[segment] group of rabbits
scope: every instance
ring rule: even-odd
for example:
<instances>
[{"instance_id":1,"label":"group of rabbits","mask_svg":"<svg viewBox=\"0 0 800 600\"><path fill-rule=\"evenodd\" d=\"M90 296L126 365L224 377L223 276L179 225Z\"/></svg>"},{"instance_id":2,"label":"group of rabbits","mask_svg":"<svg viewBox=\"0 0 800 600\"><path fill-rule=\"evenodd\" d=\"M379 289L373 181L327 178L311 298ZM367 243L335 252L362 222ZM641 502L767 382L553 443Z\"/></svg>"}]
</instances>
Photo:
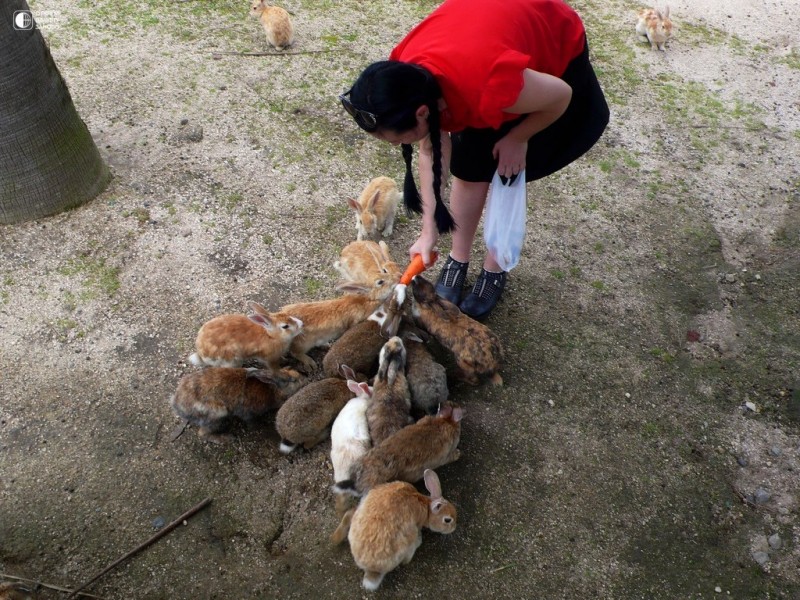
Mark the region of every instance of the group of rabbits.
<instances>
[{"instance_id":1,"label":"group of rabbits","mask_svg":"<svg viewBox=\"0 0 800 600\"><path fill-rule=\"evenodd\" d=\"M280 453L292 453L299 445L309 450L330 437L336 507L342 522L330 538L337 544L347 538L356 563L364 572L363 587L377 590L385 574L410 560L421 541L421 528L449 534L456 526L456 509L444 498L435 469L458 459L463 408L450 402L446 368L433 357L431 339L438 341L440 351L452 354L458 379L475 386L485 380L502 386L503 347L491 329L461 313L457 306L436 296L434 285L419 274L406 285L402 269L391 258L387 242L368 239L390 234L400 194L393 179L378 176L366 186L359 199L347 201L356 214L357 240L345 246L333 266L344 278L336 289L344 294L322 301L292 303L271 312L257 302L249 302L247 314L224 314L207 321L199 330L191 363L203 368L182 376L170 401L173 410L209 441L222 442L229 437L223 431L232 418L250 421L274 410ZM308 353L315 348L327 348L319 365ZM419 493L413 484L423 479L430 496Z\"/></svg>"},{"instance_id":2,"label":"group of rabbits","mask_svg":"<svg viewBox=\"0 0 800 600\"><path fill-rule=\"evenodd\" d=\"M294 43L294 28L288 12L283 8L268 4L266 0L253 0L250 12L251 16L258 18L263 26L268 44L279 50L283 50ZM635 30L641 41L649 42L653 50L665 50L665 44L671 38L673 25L669 15L669 6L662 11L655 8L646 8L639 11Z\"/></svg>"}]
</instances>

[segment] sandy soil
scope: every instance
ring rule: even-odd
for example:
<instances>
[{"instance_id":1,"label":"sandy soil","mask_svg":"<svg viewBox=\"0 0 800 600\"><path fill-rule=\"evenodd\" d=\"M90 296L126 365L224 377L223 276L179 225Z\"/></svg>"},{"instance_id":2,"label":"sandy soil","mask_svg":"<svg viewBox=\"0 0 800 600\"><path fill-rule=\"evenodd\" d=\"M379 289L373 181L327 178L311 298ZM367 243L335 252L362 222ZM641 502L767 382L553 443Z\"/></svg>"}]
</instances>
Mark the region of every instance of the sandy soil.
<instances>
[{"instance_id":1,"label":"sandy soil","mask_svg":"<svg viewBox=\"0 0 800 600\"><path fill-rule=\"evenodd\" d=\"M611 102L612 122L600 143L587 156L550 179L529 186L528 236L522 262L511 274L505 299L488 323L506 343L505 386L471 388L451 378L451 397L466 408L459 461L439 470L445 495L459 507L459 527L450 537L427 533L414 561L388 576L378 595L387 598L800 598L800 529L797 476L800 456L800 100L800 15L790 1L672 1L675 34L665 52L654 52L634 36L635 2L585 0L574 4L586 22L594 63ZM248 18L246 1L37 0L32 6L76 104L115 176L109 188L88 206L41 221L1 228L0 256L0 581L10 575L74 588L204 498L212 505L92 585L89 591L105 598L368 598L347 547L331 548L327 538L336 526L328 443L287 457L279 454L272 418L253 428L237 427L230 446L208 445L191 430L172 440L178 420L166 404L180 376L195 369L187 362L199 325L217 314L243 311L248 299L276 309L284 303L333 297L337 275L331 265L355 231L345 201L376 175L402 176L400 151L361 134L335 100L367 63L380 59L436 3L421 1L292 1L298 42L286 55L250 56L224 53L268 51L258 23ZM419 228L415 218L402 217L389 244L401 260ZM39 598L57 598L56 591L40 589ZM452 360L438 351L453 376Z\"/></svg>"}]
</instances>

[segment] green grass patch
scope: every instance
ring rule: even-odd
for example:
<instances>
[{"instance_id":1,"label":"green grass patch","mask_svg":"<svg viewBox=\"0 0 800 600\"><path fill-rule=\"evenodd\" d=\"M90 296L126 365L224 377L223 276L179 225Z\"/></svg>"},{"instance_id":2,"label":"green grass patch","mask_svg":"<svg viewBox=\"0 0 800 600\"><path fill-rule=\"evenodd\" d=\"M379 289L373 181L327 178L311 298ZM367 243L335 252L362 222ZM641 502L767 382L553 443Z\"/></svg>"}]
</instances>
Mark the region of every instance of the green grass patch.
<instances>
[{"instance_id":1,"label":"green grass patch","mask_svg":"<svg viewBox=\"0 0 800 600\"><path fill-rule=\"evenodd\" d=\"M66 277L81 277L84 290L81 299L94 299L101 294L111 297L115 295L120 286L119 276L120 268L107 265L105 259L84 256L68 260L66 264L58 269L58 273Z\"/></svg>"}]
</instances>

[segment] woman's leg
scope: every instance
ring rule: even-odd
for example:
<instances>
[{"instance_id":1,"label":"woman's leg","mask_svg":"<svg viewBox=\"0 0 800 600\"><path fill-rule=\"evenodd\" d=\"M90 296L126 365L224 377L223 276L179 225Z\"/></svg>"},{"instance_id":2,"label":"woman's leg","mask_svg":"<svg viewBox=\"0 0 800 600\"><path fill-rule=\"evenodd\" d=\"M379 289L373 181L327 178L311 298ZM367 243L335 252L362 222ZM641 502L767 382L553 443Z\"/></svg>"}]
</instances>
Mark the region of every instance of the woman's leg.
<instances>
[{"instance_id":1,"label":"woman's leg","mask_svg":"<svg viewBox=\"0 0 800 600\"><path fill-rule=\"evenodd\" d=\"M469 182L453 177L450 198L450 210L457 226L452 235L452 244L450 255L459 262L469 262L472 246L479 221L482 215L487 195L489 184L485 182Z\"/></svg>"}]
</instances>

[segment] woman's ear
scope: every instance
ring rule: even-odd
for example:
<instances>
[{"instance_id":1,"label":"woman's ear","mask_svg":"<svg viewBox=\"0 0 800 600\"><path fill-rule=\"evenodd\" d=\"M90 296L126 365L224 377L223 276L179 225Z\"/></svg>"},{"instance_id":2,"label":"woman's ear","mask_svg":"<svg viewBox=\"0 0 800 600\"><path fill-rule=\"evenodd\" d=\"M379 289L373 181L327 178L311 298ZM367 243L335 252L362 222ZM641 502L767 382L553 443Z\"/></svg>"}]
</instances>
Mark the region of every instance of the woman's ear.
<instances>
[{"instance_id":1,"label":"woman's ear","mask_svg":"<svg viewBox=\"0 0 800 600\"><path fill-rule=\"evenodd\" d=\"M431 111L427 105L422 105L416 110L415 115L418 119L427 120Z\"/></svg>"}]
</instances>

